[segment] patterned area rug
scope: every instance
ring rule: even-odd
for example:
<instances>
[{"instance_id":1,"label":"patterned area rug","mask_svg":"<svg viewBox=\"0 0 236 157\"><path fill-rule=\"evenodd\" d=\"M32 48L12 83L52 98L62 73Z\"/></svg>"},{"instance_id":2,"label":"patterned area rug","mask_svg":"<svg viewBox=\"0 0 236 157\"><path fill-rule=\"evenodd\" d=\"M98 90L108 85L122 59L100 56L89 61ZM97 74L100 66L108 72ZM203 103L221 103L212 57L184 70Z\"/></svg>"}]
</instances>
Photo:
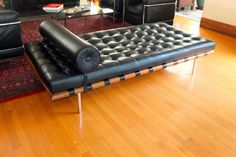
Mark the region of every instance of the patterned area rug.
<instances>
[{"instance_id":1,"label":"patterned area rug","mask_svg":"<svg viewBox=\"0 0 236 157\"><path fill-rule=\"evenodd\" d=\"M0 103L6 101L10 100L24 96L36 93L44 90L44 89L34 72L33 68L31 67L30 63L26 57L27 56L21 56L19 57L12 58L10 59L0 60Z\"/></svg>"},{"instance_id":2,"label":"patterned area rug","mask_svg":"<svg viewBox=\"0 0 236 157\"><path fill-rule=\"evenodd\" d=\"M66 22L66 28L73 32L74 34L79 35L83 34L84 33L92 32L102 30L117 28L122 27L128 26L131 24L126 23L121 22L123 21L116 21L114 24L112 18L104 16L103 18L100 16L91 16L89 17L76 18L68 19ZM42 21L46 19L41 19L43 20L28 21L22 22L21 26L22 36L23 42L26 43L35 40L41 40L41 37L38 30L39 30L39 26ZM63 20L59 20L58 22L63 25L65 26L65 21Z\"/></svg>"},{"instance_id":3,"label":"patterned area rug","mask_svg":"<svg viewBox=\"0 0 236 157\"><path fill-rule=\"evenodd\" d=\"M37 78L36 73L33 69L27 57L25 56L18 57L5 60L0 60L0 103L3 102L25 96L33 94L44 90L44 89L40 82ZM84 33L120 27L129 26L129 24L120 21L113 23L112 19L108 17L101 18L100 16L92 16L87 18L71 19L67 20L67 28L77 35ZM39 33L39 25L44 20L36 20L32 21L26 21L21 23L22 39L24 43L25 43L37 40L41 40L42 38ZM57 21L60 23L64 25L64 21Z\"/></svg>"}]
</instances>

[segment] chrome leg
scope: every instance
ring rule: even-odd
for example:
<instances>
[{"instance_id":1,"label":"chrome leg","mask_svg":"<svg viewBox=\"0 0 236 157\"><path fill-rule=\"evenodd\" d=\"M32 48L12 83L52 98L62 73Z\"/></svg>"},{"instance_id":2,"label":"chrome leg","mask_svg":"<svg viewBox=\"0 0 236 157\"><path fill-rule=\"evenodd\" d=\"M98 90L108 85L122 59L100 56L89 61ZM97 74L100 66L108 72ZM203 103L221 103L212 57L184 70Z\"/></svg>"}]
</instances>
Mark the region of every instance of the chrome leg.
<instances>
[{"instance_id":1,"label":"chrome leg","mask_svg":"<svg viewBox=\"0 0 236 157\"><path fill-rule=\"evenodd\" d=\"M123 24L125 20L125 12L126 0L123 0L123 16L122 14L123 18L122 16Z\"/></svg>"},{"instance_id":2,"label":"chrome leg","mask_svg":"<svg viewBox=\"0 0 236 157\"><path fill-rule=\"evenodd\" d=\"M197 58L196 57L193 61L192 73L191 73L193 76L196 68L196 62Z\"/></svg>"},{"instance_id":3,"label":"chrome leg","mask_svg":"<svg viewBox=\"0 0 236 157\"><path fill-rule=\"evenodd\" d=\"M146 9L145 11L146 7L144 4L143 11L142 24L146 23L145 22L145 17Z\"/></svg>"},{"instance_id":4,"label":"chrome leg","mask_svg":"<svg viewBox=\"0 0 236 157\"><path fill-rule=\"evenodd\" d=\"M78 93L77 95L78 101L78 113L81 114L82 112L82 102L81 97L82 99L81 94L82 93Z\"/></svg>"},{"instance_id":5,"label":"chrome leg","mask_svg":"<svg viewBox=\"0 0 236 157\"><path fill-rule=\"evenodd\" d=\"M103 12L100 17L101 19L101 28L104 29L104 17Z\"/></svg>"},{"instance_id":6,"label":"chrome leg","mask_svg":"<svg viewBox=\"0 0 236 157\"><path fill-rule=\"evenodd\" d=\"M113 25L115 22L115 20L116 16L115 18L116 15L114 11L113 13Z\"/></svg>"},{"instance_id":7,"label":"chrome leg","mask_svg":"<svg viewBox=\"0 0 236 157\"><path fill-rule=\"evenodd\" d=\"M122 18L123 24L125 21L125 5L126 1L124 0L123 1L123 9Z\"/></svg>"},{"instance_id":8,"label":"chrome leg","mask_svg":"<svg viewBox=\"0 0 236 157\"><path fill-rule=\"evenodd\" d=\"M116 13L116 0L114 0L113 13L113 25L115 23Z\"/></svg>"}]
</instances>

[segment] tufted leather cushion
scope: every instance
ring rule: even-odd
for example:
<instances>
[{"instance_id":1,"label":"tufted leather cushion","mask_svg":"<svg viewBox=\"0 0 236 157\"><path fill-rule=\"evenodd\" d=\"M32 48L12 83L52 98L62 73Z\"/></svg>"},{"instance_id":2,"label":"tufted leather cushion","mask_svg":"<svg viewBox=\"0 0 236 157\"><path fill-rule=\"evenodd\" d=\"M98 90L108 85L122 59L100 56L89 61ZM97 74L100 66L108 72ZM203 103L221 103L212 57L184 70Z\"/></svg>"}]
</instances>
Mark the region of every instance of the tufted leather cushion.
<instances>
[{"instance_id":1,"label":"tufted leather cushion","mask_svg":"<svg viewBox=\"0 0 236 157\"><path fill-rule=\"evenodd\" d=\"M41 23L40 28L40 32L43 37L44 37L46 43L47 41L51 46L56 48L58 53L59 53L65 57L70 62L80 71L83 73L87 73L92 71L95 70L100 62L100 54L96 47L93 46L89 43L78 37L65 28L61 25L55 22L49 21L45 21Z\"/></svg>"},{"instance_id":2,"label":"tufted leather cushion","mask_svg":"<svg viewBox=\"0 0 236 157\"><path fill-rule=\"evenodd\" d=\"M111 30L85 34L80 37L97 47L101 54L102 61L100 65L99 64L99 69L103 68L107 68L118 65L124 64L128 62L138 61L141 59L147 58L151 56L161 55L173 50L178 50L183 48L187 48L193 46L197 44L206 42L206 40L196 36L188 34L182 31L178 30L173 27L163 23L156 23L152 24L146 24L138 26L133 26L125 28Z\"/></svg>"},{"instance_id":3,"label":"tufted leather cushion","mask_svg":"<svg viewBox=\"0 0 236 157\"><path fill-rule=\"evenodd\" d=\"M163 23L155 23L149 24L109 30L90 33L79 36L93 45L100 51L101 57L101 61L96 70L87 74L87 83L92 83L125 74L147 68L174 61L209 51L215 48L215 43L202 38L198 36L189 34ZM45 42L37 42L35 43L31 43L26 46L26 50L40 75L47 86L52 93L58 92L74 88L83 86L84 80L84 75L59 54L56 49L51 47L49 43Z\"/></svg>"}]
</instances>

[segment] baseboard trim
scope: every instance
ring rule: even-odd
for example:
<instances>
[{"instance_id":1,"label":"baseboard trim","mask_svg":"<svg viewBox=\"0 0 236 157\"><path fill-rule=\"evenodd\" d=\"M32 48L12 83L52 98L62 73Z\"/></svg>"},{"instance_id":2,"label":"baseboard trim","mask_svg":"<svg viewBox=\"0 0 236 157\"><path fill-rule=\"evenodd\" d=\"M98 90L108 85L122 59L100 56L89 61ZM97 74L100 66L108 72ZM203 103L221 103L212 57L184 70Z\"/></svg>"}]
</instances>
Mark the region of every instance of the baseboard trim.
<instances>
[{"instance_id":1,"label":"baseboard trim","mask_svg":"<svg viewBox=\"0 0 236 157\"><path fill-rule=\"evenodd\" d=\"M224 23L216 21L206 18L203 17L201 20L201 22L200 26L203 27L214 30L215 31L226 34L231 36L236 37L236 26L231 25Z\"/></svg>"}]
</instances>

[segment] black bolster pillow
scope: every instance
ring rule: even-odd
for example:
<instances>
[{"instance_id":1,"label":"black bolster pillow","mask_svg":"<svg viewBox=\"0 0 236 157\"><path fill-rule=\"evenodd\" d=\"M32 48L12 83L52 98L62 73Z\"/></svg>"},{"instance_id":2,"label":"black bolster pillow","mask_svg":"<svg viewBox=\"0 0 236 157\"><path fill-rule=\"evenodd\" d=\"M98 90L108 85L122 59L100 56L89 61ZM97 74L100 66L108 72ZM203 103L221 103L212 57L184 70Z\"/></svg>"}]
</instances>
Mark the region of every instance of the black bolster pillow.
<instances>
[{"instance_id":1,"label":"black bolster pillow","mask_svg":"<svg viewBox=\"0 0 236 157\"><path fill-rule=\"evenodd\" d=\"M40 25L39 32L40 30L41 35L45 38L63 53L63 55L64 55L69 58L78 70L83 73L86 73L94 71L98 66L101 60L100 53L98 49L89 43L82 39L77 36L64 27L58 23L50 20L46 20L48 21L43 21Z\"/></svg>"}]
</instances>

